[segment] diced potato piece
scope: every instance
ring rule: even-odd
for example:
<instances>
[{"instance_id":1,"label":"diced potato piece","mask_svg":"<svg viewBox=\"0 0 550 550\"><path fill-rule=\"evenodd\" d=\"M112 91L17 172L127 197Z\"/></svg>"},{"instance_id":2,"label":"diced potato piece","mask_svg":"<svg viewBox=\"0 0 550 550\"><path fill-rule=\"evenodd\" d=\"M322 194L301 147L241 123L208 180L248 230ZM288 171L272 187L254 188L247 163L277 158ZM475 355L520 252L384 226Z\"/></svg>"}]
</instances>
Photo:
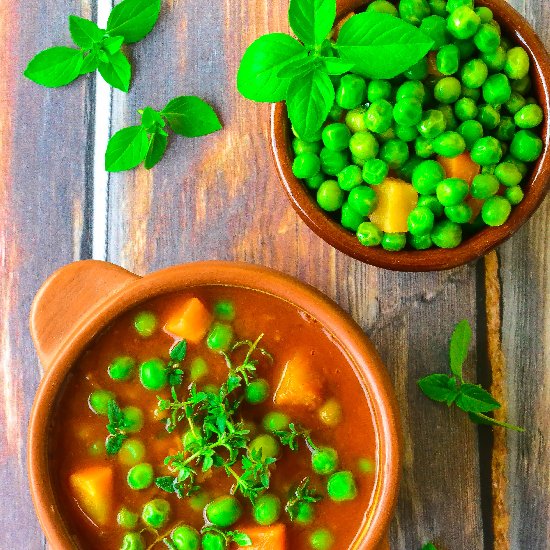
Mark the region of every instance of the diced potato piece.
<instances>
[{"instance_id":1,"label":"diced potato piece","mask_svg":"<svg viewBox=\"0 0 550 550\"><path fill-rule=\"evenodd\" d=\"M472 160L469 153L466 152L454 158L450 158L439 156L437 157L437 161L443 166L447 178L461 178L469 184L473 181L474 177L480 173L481 166L473 161Z\"/></svg>"},{"instance_id":2,"label":"diced potato piece","mask_svg":"<svg viewBox=\"0 0 550 550\"><path fill-rule=\"evenodd\" d=\"M370 220L378 226L383 231L389 233L400 233L408 231L407 219L411 211L416 207L418 199L418 194L412 185L402 180L394 178L388 178L381 184L373 187L378 197L378 204L376 208L370 216Z\"/></svg>"},{"instance_id":3,"label":"diced potato piece","mask_svg":"<svg viewBox=\"0 0 550 550\"><path fill-rule=\"evenodd\" d=\"M245 533L251 538L252 544L251 546L246 546L247 550L286 550L287 546L286 541L286 529L284 524L278 523L268 526L259 526L240 528L239 530Z\"/></svg>"},{"instance_id":4,"label":"diced potato piece","mask_svg":"<svg viewBox=\"0 0 550 550\"><path fill-rule=\"evenodd\" d=\"M78 471L72 474L69 479L69 483L75 498L79 506L86 515L98 526L103 526L107 524L111 515L113 494L113 472L111 466L91 466Z\"/></svg>"},{"instance_id":5,"label":"diced potato piece","mask_svg":"<svg viewBox=\"0 0 550 550\"><path fill-rule=\"evenodd\" d=\"M204 305L199 299L194 297L190 299L186 302L181 310L176 313L169 319L164 328L167 332L194 344L198 344L205 336L213 320L213 317Z\"/></svg>"},{"instance_id":6,"label":"diced potato piece","mask_svg":"<svg viewBox=\"0 0 550 550\"><path fill-rule=\"evenodd\" d=\"M306 351L298 351L285 365L279 383L274 395L274 404L281 406L298 406L313 410L319 406L322 400L321 389L322 391L322 382L319 377L319 373L315 371L312 364L311 357Z\"/></svg>"},{"instance_id":7,"label":"diced potato piece","mask_svg":"<svg viewBox=\"0 0 550 550\"><path fill-rule=\"evenodd\" d=\"M444 76L437 68L437 63L436 58L438 53L434 51L430 51L427 58L428 62L428 74L432 76L435 76L440 77Z\"/></svg>"}]
</instances>

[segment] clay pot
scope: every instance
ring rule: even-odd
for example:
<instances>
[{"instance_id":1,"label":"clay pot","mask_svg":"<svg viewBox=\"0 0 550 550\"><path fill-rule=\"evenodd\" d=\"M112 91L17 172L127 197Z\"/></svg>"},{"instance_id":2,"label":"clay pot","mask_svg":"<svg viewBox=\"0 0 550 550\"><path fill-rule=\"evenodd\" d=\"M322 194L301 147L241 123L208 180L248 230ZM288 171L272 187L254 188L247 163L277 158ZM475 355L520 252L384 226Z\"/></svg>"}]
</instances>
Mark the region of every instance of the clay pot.
<instances>
[{"instance_id":1,"label":"clay pot","mask_svg":"<svg viewBox=\"0 0 550 550\"><path fill-rule=\"evenodd\" d=\"M531 75L534 87L533 92L543 109L545 117L542 128L542 135L545 146L543 153L533 168L529 179L523 186L526 195L521 203L514 207L508 221L502 226L495 228L486 228L465 240L456 248L449 250L435 248L424 251L407 250L398 252L385 251L380 247L366 247L360 244L354 234L348 231L318 207L315 199L301 181L292 174L293 153L291 143L292 136L285 103L273 104L271 116L272 149L280 180L294 208L310 229L332 246L348 255L366 263L380 267L400 271L430 271L454 268L480 258L512 236L532 215L545 197L550 186L550 151L548 147L550 118L550 94L545 76L550 74L550 58L543 44L527 21L504 0L478 0L475 5L489 7L493 12L496 20L501 24L504 34L526 49L531 59ZM337 18L342 19L352 11L361 11L368 2L364 0L340 0Z\"/></svg>"},{"instance_id":2,"label":"clay pot","mask_svg":"<svg viewBox=\"0 0 550 550\"><path fill-rule=\"evenodd\" d=\"M269 293L305 311L319 322L334 338L349 356L358 376L368 391L378 435L378 475L375 498L353 547L359 549L387 548L386 536L396 501L400 471L400 447L396 404L390 380L374 347L354 321L335 304L318 291L286 275L269 269L240 263L206 262L172 267L141 278L113 264L90 260L73 263L57 271L45 283L36 296L31 311L30 328L45 374L36 395L30 419L28 449L28 462L31 492L39 520L50 544L57 550L73 550L75 545L58 509L48 466L48 428L54 414L58 394L72 366L94 337L120 314L153 297L203 285L235 286Z\"/></svg>"}]
</instances>

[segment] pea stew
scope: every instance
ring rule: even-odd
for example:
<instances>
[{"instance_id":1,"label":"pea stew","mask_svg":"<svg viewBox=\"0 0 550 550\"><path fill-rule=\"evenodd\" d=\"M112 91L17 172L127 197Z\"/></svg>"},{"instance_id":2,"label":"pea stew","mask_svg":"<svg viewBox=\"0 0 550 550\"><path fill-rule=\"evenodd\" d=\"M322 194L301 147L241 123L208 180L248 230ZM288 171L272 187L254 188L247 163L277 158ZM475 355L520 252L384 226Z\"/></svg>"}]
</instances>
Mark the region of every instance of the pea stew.
<instances>
[{"instance_id":1,"label":"pea stew","mask_svg":"<svg viewBox=\"0 0 550 550\"><path fill-rule=\"evenodd\" d=\"M96 338L71 370L59 397L50 427L49 464L58 505L77 548L134 550L166 547L177 550L234 548L307 549L349 548L366 521L374 493L377 472L376 433L369 398L348 357L326 331L306 313L277 298L251 290L214 286L157 298L119 317Z\"/></svg>"}]
</instances>

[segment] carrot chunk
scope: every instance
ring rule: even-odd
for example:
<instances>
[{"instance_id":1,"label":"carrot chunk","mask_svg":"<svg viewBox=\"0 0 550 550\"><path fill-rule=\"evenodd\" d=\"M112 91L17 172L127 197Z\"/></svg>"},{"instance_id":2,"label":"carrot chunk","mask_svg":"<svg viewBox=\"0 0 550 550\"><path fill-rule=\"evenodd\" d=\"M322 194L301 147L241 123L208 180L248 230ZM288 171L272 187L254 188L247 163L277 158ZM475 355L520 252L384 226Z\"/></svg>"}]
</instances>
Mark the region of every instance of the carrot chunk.
<instances>
[{"instance_id":1,"label":"carrot chunk","mask_svg":"<svg viewBox=\"0 0 550 550\"><path fill-rule=\"evenodd\" d=\"M437 161L443 166L447 178L458 178L463 180L470 184L476 175L480 174L480 166L472 160L469 153L466 152L454 158L450 158L439 156L437 157Z\"/></svg>"},{"instance_id":2,"label":"carrot chunk","mask_svg":"<svg viewBox=\"0 0 550 550\"><path fill-rule=\"evenodd\" d=\"M238 529L250 537L252 542L252 546L246 546L247 550L286 550L287 546L286 541L286 529L284 524L279 523L268 526L257 526Z\"/></svg>"},{"instance_id":3,"label":"carrot chunk","mask_svg":"<svg viewBox=\"0 0 550 550\"><path fill-rule=\"evenodd\" d=\"M185 302L182 308L169 319L164 328L167 332L194 344L198 344L205 336L212 322L213 317L204 305L199 299L194 297Z\"/></svg>"},{"instance_id":4,"label":"carrot chunk","mask_svg":"<svg viewBox=\"0 0 550 550\"><path fill-rule=\"evenodd\" d=\"M76 501L83 512L98 526L103 526L107 524L111 515L113 495L113 472L111 467L107 466L91 466L78 471L72 474L69 479L69 483Z\"/></svg>"},{"instance_id":5,"label":"carrot chunk","mask_svg":"<svg viewBox=\"0 0 550 550\"><path fill-rule=\"evenodd\" d=\"M408 231L407 219L410 213L416 206L418 199L418 193L411 184L395 178L388 178L381 184L373 187L378 197L378 203L375 209L370 216L370 220L386 233L398 233Z\"/></svg>"}]
</instances>

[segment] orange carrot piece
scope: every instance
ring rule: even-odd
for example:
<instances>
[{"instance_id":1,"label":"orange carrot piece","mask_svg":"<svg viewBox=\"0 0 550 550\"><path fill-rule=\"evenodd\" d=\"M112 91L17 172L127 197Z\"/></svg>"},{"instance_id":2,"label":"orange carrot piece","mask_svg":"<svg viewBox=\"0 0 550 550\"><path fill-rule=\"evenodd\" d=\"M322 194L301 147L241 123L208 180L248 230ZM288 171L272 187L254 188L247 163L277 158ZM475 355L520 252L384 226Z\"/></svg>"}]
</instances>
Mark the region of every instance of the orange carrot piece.
<instances>
[{"instance_id":1,"label":"orange carrot piece","mask_svg":"<svg viewBox=\"0 0 550 550\"><path fill-rule=\"evenodd\" d=\"M279 523L268 526L255 526L251 527L241 528L238 530L245 533L251 538L252 545L245 548L248 550L286 550L287 546L286 541L286 529L284 524Z\"/></svg>"},{"instance_id":2,"label":"orange carrot piece","mask_svg":"<svg viewBox=\"0 0 550 550\"><path fill-rule=\"evenodd\" d=\"M204 305L198 298L194 297L185 302L182 309L172 315L164 327L165 331L194 344L198 344L205 336L212 322L213 317Z\"/></svg>"},{"instance_id":3,"label":"orange carrot piece","mask_svg":"<svg viewBox=\"0 0 550 550\"><path fill-rule=\"evenodd\" d=\"M469 153L466 152L454 158L450 158L439 156L437 157L437 161L443 166L447 178L460 178L470 184L476 175L480 174L481 167L472 160Z\"/></svg>"},{"instance_id":4,"label":"orange carrot piece","mask_svg":"<svg viewBox=\"0 0 550 550\"><path fill-rule=\"evenodd\" d=\"M109 466L91 466L78 471L72 474L69 479L69 483L76 501L83 512L98 526L105 526L109 521L113 503L113 469Z\"/></svg>"}]
</instances>

